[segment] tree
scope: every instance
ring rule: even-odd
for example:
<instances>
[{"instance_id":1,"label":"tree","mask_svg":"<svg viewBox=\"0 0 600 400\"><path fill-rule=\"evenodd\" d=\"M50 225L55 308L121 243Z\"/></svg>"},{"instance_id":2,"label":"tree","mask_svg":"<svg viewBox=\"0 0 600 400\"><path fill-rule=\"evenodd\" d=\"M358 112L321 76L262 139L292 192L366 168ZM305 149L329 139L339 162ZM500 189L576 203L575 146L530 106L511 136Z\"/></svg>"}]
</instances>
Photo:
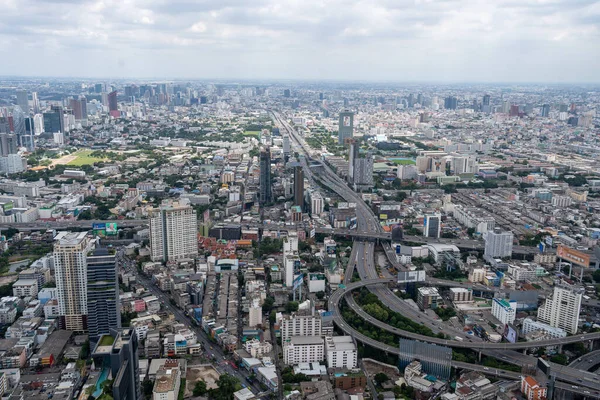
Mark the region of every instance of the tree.
<instances>
[{"instance_id":1,"label":"tree","mask_svg":"<svg viewBox=\"0 0 600 400\"><path fill-rule=\"evenodd\" d=\"M596 283L600 283L600 269L596 269L593 274L593 278Z\"/></svg>"},{"instance_id":2,"label":"tree","mask_svg":"<svg viewBox=\"0 0 600 400\"><path fill-rule=\"evenodd\" d=\"M273 297L268 296L265 299L262 306L264 311L266 312L270 312L272 309L274 305L274 301L275 301Z\"/></svg>"},{"instance_id":3,"label":"tree","mask_svg":"<svg viewBox=\"0 0 600 400\"><path fill-rule=\"evenodd\" d=\"M320 291L316 293L316 297L320 300L323 300L324 296L325 298L325 293L322 291Z\"/></svg>"},{"instance_id":4,"label":"tree","mask_svg":"<svg viewBox=\"0 0 600 400\"><path fill-rule=\"evenodd\" d=\"M379 372L381 373L377 373L374 377L375 382L379 385L380 385L389 380L389 378L385 373Z\"/></svg>"},{"instance_id":5,"label":"tree","mask_svg":"<svg viewBox=\"0 0 600 400\"><path fill-rule=\"evenodd\" d=\"M235 377L225 374L221 374L217 383L218 389L212 389L208 392L209 394L209 398L215 400L228 400L233 399L233 393L241 388L239 381Z\"/></svg>"},{"instance_id":6,"label":"tree","mask_svg":"<svg viewBox=\"0 0 600 400\"><path fill-rule=\"evenodd\" d=\"M93 217L91 212L88 208L88 210L85 210L80 213L79 214L77 218L79 219L77 220L89 220L93 219Z\"/></svg>"},{"instance_id":7,"label":"tree","mask_svg":"<svg viewBox=\"0 0 600 400\"><path fill-rule=\"evenodd\" d=\"M144 396L148 399L152 397L153 389L153 383L150 379L146 378L142 381L141 387L142 385L142 392Z\"/></svg>"},{"instance_id":8,"label":"tree","mask_svg":"<svg viewBox=\"0 0 600 400\"><path fill-rule=\"evenodd\" d=\"M207 392L207 387L205 382L201 380L200 380L198 381L197 381L193 389L193 396L197 397L198 396L204 396Z\"/></svg>"},{"instance_id":9,"label":"tree","mask_svg":"<svg viewBox=\"0 0 600 400\"><path fill-rule=\"evenodd\" d=\"M295 301L291 301L287 303L285 308L286 310L286 312L290 313L298 311L299 305L299 303Z\"/></svg>"}]
</instances>

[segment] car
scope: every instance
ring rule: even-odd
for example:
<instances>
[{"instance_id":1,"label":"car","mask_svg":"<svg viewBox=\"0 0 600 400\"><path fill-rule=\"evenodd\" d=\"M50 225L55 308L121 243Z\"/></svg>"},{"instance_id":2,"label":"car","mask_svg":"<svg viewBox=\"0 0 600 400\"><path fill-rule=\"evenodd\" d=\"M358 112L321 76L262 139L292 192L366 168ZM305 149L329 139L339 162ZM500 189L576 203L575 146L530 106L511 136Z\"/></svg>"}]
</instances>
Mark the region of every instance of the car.
<instances>
[{"instance_id":1,"label":"car","mask_svg":"<svg viewBox=\"0 0 600 400\"><path fill-rule=\"evenodd\" d=\"M583 382L583 380L581 379L577 379L578 382Z\"/></svg>"},{"instance_id":2,"label":"car","mask_svg":"<svg viewBox=\"0 0 600 400\"><path fill-rule=\"evenodd\" d=\"M487 367L482 368L487 371L488 370L490 369Z\"/></svg>"},{"instance_id":3,"label":"car","mask_svg":"<svg viewBox=\"0 0 600 400\"><path fill-rule=\"evenodd\" d=\"M508 358L505 356L500 357L505 360Z\"/></svg>"},{"instance_id":4,"label":"car","mask_svg":"<svg viewBox=\"0 0 600 400\"><path fill-rule=\"evenodd\" d=\"M578 389L579 387L575 385L570 386L574 389Z\"/></svg>"}]
</instances>

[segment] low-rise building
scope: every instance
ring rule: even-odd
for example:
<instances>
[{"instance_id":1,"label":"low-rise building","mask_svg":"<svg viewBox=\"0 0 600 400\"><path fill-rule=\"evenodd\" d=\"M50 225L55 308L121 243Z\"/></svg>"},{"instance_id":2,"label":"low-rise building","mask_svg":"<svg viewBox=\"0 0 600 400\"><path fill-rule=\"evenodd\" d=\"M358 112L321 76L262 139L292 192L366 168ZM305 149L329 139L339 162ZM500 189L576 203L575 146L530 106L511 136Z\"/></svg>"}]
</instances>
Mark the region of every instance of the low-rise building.
<instances>
[{"instance_id":1,"label":"low-rise building","mask_svg":"<svg viewBox=\"0 0 600 400\"><path fill-rule=\"evenodd\" d=\"M325 349L328 368L337 368L352 369L357 367L357 348L351 336L334 336L334 337L325 337Z\"/></svg>"},{"instance_id":2,"label":"low-rise building","mask_svg":"<svg viewBox=\"0 0 600 400\"><path fill-rule=\"evenodd\" d=\"M318 336L292 336L288 342L283 344L283 355L284 363L288 365L295 365L301 363L322 362L324 358L324 342L322 337Z\"/></svg>"}]
</instances>

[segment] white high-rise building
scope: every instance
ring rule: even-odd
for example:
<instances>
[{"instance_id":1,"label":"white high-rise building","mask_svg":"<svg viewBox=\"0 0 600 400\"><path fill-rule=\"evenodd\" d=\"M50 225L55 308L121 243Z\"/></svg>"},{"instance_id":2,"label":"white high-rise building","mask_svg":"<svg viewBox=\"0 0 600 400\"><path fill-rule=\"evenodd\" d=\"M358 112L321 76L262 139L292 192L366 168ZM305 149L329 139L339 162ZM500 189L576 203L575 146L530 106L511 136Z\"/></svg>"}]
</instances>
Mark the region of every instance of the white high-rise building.
<instances>
[{"instance_id":1,"label":"white high-rise building","mask_svg":"<svg viewBox=\"0 0 600 400\"><path fill-rule=\"evenodd\" d=\"M538 309L538 321L545 323L553 327L561 328L572 334L576 334L578 329L578 324L581 307L582 295L582 291L573 287L559 286L555 286L552 298L546 300L545 304Z\"/></svg>"},{"instance_id":2,"label":"white high-rise building","mask_svg":"<svg viewBox=\"0 0 600 400\"><path fill-rule=\"evenodd\" d=\"M502 232L498 227L492 231L486 233L485 240L484 258L498 258L511 257L512 253L514 233L507 231Z\"/></svg>"},{"instance_id":3,"label":"white high-rise building","mask_svg":"<svg viewBox=\"0 0 600 400\"><path fill-rule=\"evenodd\" d=\"M196 211L188 204L173 202L172 204L149 210L151 255L152 261L175 261L190 258L196 258L198 255L198 232Z\"/></svg>"},{"instance_id":4,"label":"white high-rise building","mask_svg":"<svg viewBox=\"0 0 600 400\"><path fill-rule=\"evenodd\" d=\"M508 301L504 299L494 298L492 304L492 315L498 319L502 324L512 324L516 317L516 311L517 305L516 301Z\"/></svg>"},{"instance_id":5,"label":"white high-rise building","mask_svg":"<svg viewBox=\"0 0 600 400\"><path fill-rule=\"evenodd\" d=\"M328 368L337 368L352 369L357 367L357 348L351 336L337 336L333 337L325 337L325 349Z\"/></svg>"},{"instance_id":6,"label":"white high-rise building","mask_svg":"<svg viewBox=\"0 0 600 400\"><path fill-rule=\"evenodd\" d=\"M441 230L441 214L437 213L424 216L424 229L423 234L425 237L429 237L440 238Z\"/></svg>"},{"instance_id":7,"label":"white high-rise building","mask_svg":"<svg viewBox=\"0 0 600 400\"><path fill-rule=\"evenodd\" d=\"M34 133L37 137L37 135L41 135L44 131L43 115L38 113L34 115L33 119L34 129Z\"/></svg>"},{"instance_id":8,"label":"white high-rise building","mask_svg":"<svg viewBox=\"0 0 600 400\"><path fill-rule=\"evenodd\" d=\"M262 306L261 306L258 298L257 298L253 300L252 304L249 308L249 316L248 325L252 328L257 326L258 325L262 325Z\"/></svg>"},{"instance_id":9,"label":"white high-rise building","mask_svg":"<svg viewBox=\"0 0 600 400\"><path fill-rule=\"evenodd\" d=\"M53 255L59 307L60 323L61 328L77 332L81 332L87 330L87 254L92 248L92 244L87 236L87 232L61 232L55 237L54 251Z\"/></svg>"},{"instance_id":10,"label":"white high-rise building","mask_svg":"<svg viewBox=\"0 0 600 400\"><path fill-rule=\"evenodd\" d=\"M281 317L279 324L282 343L286 343L293 336L322 336L322 322L320 316L308 315L300 315L294 314L290 316Z\"/></svg>"},{"instance_id":11,"label":"white high-rise building","mask_svg":"<svg viewBox=\"0 0 600 400\"><path fill-rule=\"evenodd\" d=\"M319 362L324 360L324 341L322 337L318 336L292 336L288 342L283 344L283 358L284 364L291 365L296 365L302 363L306 363Z\"/></svg>"},{"instance_id":12,"label":"white high-rise building","mask_svg":"<svg viewBox=\"0 0 600 400\"><path fill-rule=\"evenodd\" d=\"M311 205L311 214L316 215L320 215L324 210L324 200L321 194L320 193L315 191L310 193Z\"/></svg>"}]
</instances>

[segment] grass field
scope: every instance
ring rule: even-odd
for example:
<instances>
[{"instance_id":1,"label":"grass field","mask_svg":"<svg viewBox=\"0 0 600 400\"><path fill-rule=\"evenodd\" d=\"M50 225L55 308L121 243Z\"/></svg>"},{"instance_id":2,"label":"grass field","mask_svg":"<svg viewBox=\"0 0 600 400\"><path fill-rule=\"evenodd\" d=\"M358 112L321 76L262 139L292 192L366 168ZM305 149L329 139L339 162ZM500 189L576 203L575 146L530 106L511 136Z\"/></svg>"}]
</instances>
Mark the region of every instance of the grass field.
<instances>
[{"instance_id":1,"label":"grass field","mask_svg":"<svg viewBox=\"0 0 600 400\"><path fill-rule=\"evenodd\" d=\"M400 165L414 165L415 163L415 161L408 159L394 159L396 160L392 160L395 164Z\"/></svg>"},{"instance_id":2,"label":"grass field","mask_svg":"<svg viewBox=\"0 0 600 400\"><path fill-rule=\"evenodd\" d=\"M70 155L77 157L66 164L72 166L76 166L91 165L97 162L102 161L105 159L90 156L91 153L93 153L93 150L80 150Z\"/></svg>"},{"instance_id":3,"label":"grass field","mask_svg":"<svg viewBox=\"0 0 600 400\"><path fill-rule=\"evenodd\" d=\"M246 136L252 136L259 137L260 133L260 131L245 131L243 135Z\"/></svg>"}]
</instances>

